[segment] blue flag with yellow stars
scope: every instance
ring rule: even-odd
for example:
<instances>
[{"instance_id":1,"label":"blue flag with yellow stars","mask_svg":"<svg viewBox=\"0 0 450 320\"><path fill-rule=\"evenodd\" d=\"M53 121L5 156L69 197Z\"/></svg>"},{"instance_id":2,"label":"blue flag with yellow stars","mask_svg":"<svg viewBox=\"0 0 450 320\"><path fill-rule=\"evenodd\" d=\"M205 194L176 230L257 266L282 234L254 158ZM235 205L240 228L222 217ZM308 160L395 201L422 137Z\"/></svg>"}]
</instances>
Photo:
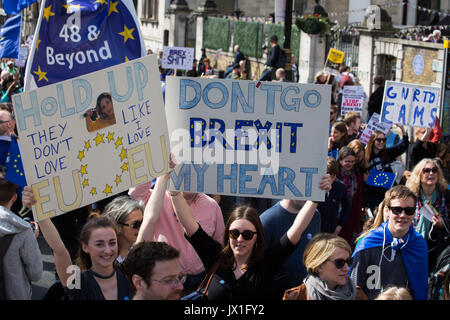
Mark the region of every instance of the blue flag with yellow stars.
<instances>
[{"instance_id":1,"label":"blue flag with yellow stars","mask_svg":"<svg viewBox=\"0 0 450 320\"><path fill-rule=\"evenodd\" d=\"M41 4L41 11L33 42L33 48L27 68L25 78L25 90L33 89L76 77L144 56L146 53L143 39L132 0L43 0Z\"/></svg>"},{"instance_id":2,"label":"blue flag with yellow stars","mask_svg":"<svg viewBox=\"0 0 450 320\"><path fill-rule=\"evenodd\" d=\"M13 15L17 14L21 11L37 1L38 0L2 0L2 3L4 11L9 15Z\"/></svg>"},{"instance_id":3,"label":"blue flag with yellow stars","mask_svg":"<svg viewBox=\"0 0 450 320\"><path fill-rule=\"evenodd\" d=\"M392 188L396 178L396 174L388 172L381 172L374 169L371 169L371 170L367 179L366 183L369 185L377 187L382 187L388 189Z\"/></svg>"},{"instance_id":4,"label":"blue flag with yellow stars","mask_svg":"<svg viewBox=\"0 0 450 320\"><path fill-rule=\"evenodd\" d=\"M3 25L0 30L0 58L18 58L19 49L20 45L20 38L22 17L21 15L17 15L8 19L7 19Z\"/></svg>"},{"instance_id":5,"label":"blue flag with yellow stars","mask_svg":"<svg viewBox=\"0 0 450 320\"><path fill-rule=\"evenodd\" d=\"M12 138L10 146L6 165L7 169L5 179L14 183L22 188L27 185L22 161L19 147L18 143L16 139Z\"/></svg>"}]
</instances>

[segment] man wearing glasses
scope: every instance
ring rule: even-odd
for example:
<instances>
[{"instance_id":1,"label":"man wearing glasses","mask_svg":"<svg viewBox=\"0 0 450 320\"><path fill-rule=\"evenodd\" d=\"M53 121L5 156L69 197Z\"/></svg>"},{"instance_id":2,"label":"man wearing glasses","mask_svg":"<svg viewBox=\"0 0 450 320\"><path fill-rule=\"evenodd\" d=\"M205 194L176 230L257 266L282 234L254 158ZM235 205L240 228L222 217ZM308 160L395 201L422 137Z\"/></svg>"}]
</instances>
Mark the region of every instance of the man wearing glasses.
<instances>
[{"instance_id":1,"label":"man wearing glasses","mask_svg":"<svg viewBox=\"0 0 450 320\"><path fill-rule=\"evenodd\" d=\"M364 291L370 300L374 299L382 292L390 286L395 286L407 288L416 300L426 300L428 288L427 281L428 263L427 245L422 236L416 232L412 226L417 200L416 195L409 189L403 185L397 185L386 192L384 210L388 215L387 220L378 227L371 230L357 245L353 254L353 261L350 272L350 276L354 283Z\"/></svg>"},{"instance_id":2,"label":"man wearing glasses","mask_svg":"<svg viewBox=\"0 0 450 320\"><path fill-rule=\"evenodd\" d=\"M181 267L179 261L179 251L164 242L141 242L132 247L122 265L123 270L129 280L131 288L134 294L133 300L179 300L182 291L185 278L181 273Z\"/></svg>"}]
</instances>

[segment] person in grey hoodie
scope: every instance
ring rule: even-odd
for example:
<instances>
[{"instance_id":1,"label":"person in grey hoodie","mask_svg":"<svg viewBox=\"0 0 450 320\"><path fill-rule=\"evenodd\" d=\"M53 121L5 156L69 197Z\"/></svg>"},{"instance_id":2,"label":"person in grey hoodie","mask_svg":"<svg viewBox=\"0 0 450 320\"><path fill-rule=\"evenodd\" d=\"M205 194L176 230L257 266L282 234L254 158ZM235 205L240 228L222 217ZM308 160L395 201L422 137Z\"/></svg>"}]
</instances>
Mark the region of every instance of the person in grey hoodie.
<instances>
[{"instance_id":1,"label":"person in grey hoodie","mask_svg":"<svg viewBox=\"0 0 450 320\"><path fill-rule=\"evenodd\" d=\"M15 234L5 255L0 263L3 263L4 282L5 286L6 296L7 300L30 300L32 297L32 291L31 282L40 280L43 269L43 264L40 250L34 233L30 223L22 219L11 211L11 206L17 200L16 185L0 177L0 239L5 236Z\"/></svg>"}]
</instances>

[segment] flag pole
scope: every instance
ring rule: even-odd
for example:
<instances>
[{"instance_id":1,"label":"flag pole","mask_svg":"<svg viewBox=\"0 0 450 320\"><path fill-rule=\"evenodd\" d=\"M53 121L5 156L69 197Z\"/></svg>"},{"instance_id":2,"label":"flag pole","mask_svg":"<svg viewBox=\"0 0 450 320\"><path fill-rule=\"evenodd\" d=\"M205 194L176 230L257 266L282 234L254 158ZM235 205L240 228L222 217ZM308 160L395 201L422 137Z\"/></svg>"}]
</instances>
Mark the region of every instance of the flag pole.
<instances>
[{"instance_id":1,"label":"flag pole","mask_svg":"<svg viewBox=\"0 0 450 320\"><path fill-rule=\"evenodd\" d=\"M33 78L31 72L32 63L34 56L35 51L38 38L41 24L43 17L43 12L45 8L46 0L42 0L41 3L40 11L38 20L36 28L34 35L32 44L29 56L27 61L24 78L24 86L23 91L27 91L29 90L31 85L30 82Z\"/></svg>"}]
</instances>

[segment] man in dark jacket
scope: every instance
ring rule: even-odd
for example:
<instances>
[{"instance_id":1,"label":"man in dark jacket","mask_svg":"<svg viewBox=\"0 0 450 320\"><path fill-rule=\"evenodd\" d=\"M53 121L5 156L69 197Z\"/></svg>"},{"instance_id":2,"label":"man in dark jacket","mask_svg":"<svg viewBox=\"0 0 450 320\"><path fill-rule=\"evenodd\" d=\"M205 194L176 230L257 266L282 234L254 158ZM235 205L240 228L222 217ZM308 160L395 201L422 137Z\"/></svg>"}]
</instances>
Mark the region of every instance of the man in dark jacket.
<instances>
[{"instance_id":1,"label":"man in dark jacket","mask_svg":"<svg viewBox=\"0 0 450 320\"><path fill-rule=\"evenodd\" d=\"M382 75L378 75L374 77L374 82L376 89L371 95L369 98L368 105L368 121L374 112L380 114L381 112L382 104L384 93L384 85L385 81L383 76Z\"/></svg>"}]
</instances>

